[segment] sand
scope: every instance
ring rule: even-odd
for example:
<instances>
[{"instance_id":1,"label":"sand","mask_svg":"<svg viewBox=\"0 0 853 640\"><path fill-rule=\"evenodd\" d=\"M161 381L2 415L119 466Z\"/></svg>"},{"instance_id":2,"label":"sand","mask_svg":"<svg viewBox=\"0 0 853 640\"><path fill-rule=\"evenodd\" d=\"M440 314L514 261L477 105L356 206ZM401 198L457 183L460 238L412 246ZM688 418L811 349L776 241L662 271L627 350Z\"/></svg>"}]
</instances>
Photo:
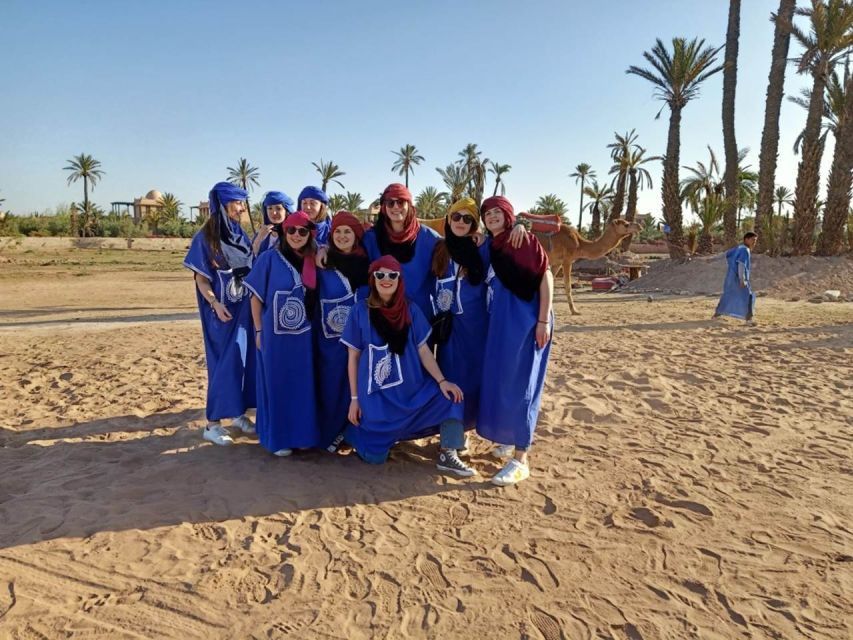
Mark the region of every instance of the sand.
<instances>
[{"instance_id":1,"label":"sand","mask_svg":"<svg viewBox=\"0 0 853 640\"><path fill-rule=\"evenodd\" d=\"M42 267L34 255L25 275L15 254L0 273L0 638L528 638L532 639L849 638L853 632L853 397L849 364L853 353L853 305L758 300L759 327L708 319L716 301L700 296L646 302L646 295L575 295L582 315L573 318L559 297L555 341L529 481L510 488L438 475L432 466L435 442L402 444L381 468L315 451L276 460L244 436L230 449L202 442L204 375L202 346L190 279L161 256L130 265L63 253ZM499 468L479 439L473 445L472 462L488 477Z\"/></svg>"}]
</instances>

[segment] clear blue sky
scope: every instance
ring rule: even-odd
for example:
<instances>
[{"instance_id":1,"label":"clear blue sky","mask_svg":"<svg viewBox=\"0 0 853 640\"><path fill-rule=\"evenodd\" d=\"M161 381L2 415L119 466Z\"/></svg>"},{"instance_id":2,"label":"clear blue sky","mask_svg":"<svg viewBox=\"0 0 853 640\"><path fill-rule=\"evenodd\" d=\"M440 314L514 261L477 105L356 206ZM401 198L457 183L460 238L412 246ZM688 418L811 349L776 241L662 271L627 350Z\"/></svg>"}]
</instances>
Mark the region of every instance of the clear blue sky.
<instances>
[{"instance_id":1,"label":"clear blue sky","mask_svg":"<svg viewBox=\"0 0 853 640\"><path fill-rule=\"evenodd\" d=\"M82 183L66 186L65 160L84 151L100 160L106 175L91 196L100 206L140 196L153 188L174 193L187 205L196 204L242 155L260 169L261 185L252 198L274 188L296 196L303 186L320 182L310 162L333 159L346 173L343 184L369 201L389 182L401 180L392 173L392 150L414 143L426 160L409 180L414 194L427 185L442 186L435 168L452 162L465 143L476 142L487 157L513 166L505 181L517 209L529 208L541 194L556 193L569 203L571 217L576 219L579 189L567 176L579 162L590 162L602 179L611 165L606 147L614 133L635 129L651 154L664 153L669 112L654 120L662 104L653 99L650 83L625 73L658 38L703 36L712 45L724 45L728 4L725 0L493 1L438 0L405 2L328 0L276 2L151 1L147 2L2 0L0 9L4 35L0 71L4 89L0 107L0 192L5 208L20 214L82 199ZM778 0L750 0L743 3L736 115L738 145L751 147L749 160L756 170L773 30L769 17ZM682 129L682 166L706 159L708 143L722 156L720 114L722 73L705 83L700 98L685 108ZM790 148L805 119L805 111L785 101L777 183L793 188L797 161ZM655 187L640 194L640 210L660 215L660 166L650 165ZM789 67L785 93L794 94L807 82Z\"/></svg>"}]
</instances>

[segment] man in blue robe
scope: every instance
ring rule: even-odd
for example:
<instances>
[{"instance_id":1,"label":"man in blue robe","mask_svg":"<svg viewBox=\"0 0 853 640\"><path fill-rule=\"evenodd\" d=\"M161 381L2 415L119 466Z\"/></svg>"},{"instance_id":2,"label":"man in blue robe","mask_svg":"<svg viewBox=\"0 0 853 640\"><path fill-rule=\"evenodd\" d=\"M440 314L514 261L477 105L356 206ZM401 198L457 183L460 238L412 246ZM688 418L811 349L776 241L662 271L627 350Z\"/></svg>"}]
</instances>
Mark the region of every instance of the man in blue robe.
<instances>
[{"instance_id":1,"label":"man in blue robe","mask_svg":"<svg viewBox=\"0 0 853 640\"><path fill-rule=\"evenodd\" d=\"M725 315L744 320L749 323L753 323L755 296L751 288L750 278L751 266L751 251L757 241L757 233L749 232L744 235L742 244L729 250L725 255L728 266L722 294L713 318Z\"/></svg>"}]
</instances>

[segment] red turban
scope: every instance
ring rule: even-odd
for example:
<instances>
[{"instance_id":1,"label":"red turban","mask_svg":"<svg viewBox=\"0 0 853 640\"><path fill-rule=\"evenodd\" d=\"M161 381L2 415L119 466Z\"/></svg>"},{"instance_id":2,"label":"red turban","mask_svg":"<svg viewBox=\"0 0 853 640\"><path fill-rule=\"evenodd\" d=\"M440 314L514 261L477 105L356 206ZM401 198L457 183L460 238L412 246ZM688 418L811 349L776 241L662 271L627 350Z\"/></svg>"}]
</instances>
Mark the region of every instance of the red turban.
<instances>
[{"instance_id":1,"label":"red turban","mask_svg":"<svg viewBox=\"0 0 853 640\"><path fill-rule=\"evenodd\" d=\"M394 330L398 331L410 325L412 321L405 295L405 291L402 268L399 262L393 256L384 255L372 262L369 267L369 284L371 292L376 291L376 286L374 273L381 269L388 269L399 273L398 286L388 305L383 305L378 308L381 314Z\"/></svg>"},{"instance_id":2,"label":"red turban","mask_svg":"<svg viewBox=\"0 0 853 640\"><path fill-rule=\"evenodd\" d=\"M417 219L417 212L414 206L411 192L402 184L398 183L394 183L386 187L382 195L379 214L380 218L384 218L384 223L390 240L394 243L400 243L413 242L416 238L420 229L420 224ZM387 216L386 199L396 199L408 201L409 205L407 214L402 231L394 231Z\"/></svg>"},{"instance_id":3,"label":"red turban","mask_svg":"<svg viewBox=\"0 0 853 640\"><path fill-rule=\"evenodd\" d=\"M316 289L316 266L314 261L313 252L309 248L310 243L308 243L299 252L293 251L303 258L303 263L301 277L305 286L311 289ZM316 226L311 220L307 213L300 210L288 216L282 224L286 236L287 228L303 227L308 228L311 232L311 239L316 235Z\"/></svg>"}]
</instances>

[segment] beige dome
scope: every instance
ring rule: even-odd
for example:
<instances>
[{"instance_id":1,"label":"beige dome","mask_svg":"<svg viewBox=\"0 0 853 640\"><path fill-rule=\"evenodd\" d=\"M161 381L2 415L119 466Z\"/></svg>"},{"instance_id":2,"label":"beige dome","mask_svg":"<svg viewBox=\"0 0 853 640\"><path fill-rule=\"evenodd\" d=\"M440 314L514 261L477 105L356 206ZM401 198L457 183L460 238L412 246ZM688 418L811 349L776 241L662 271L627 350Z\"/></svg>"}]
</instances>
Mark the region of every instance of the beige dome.
<instances>
[{"instance_id":1,"label":"beige dome","mask_svg":"<svg viewBox=\"0 0 853 640\"><path fill-rule=\"evenodd\" d=\"M145 198L151 200L157 200L161 199L162 195L160 192L155 189L151 189L146 195Z\"/></svg>"}]
</instances>

